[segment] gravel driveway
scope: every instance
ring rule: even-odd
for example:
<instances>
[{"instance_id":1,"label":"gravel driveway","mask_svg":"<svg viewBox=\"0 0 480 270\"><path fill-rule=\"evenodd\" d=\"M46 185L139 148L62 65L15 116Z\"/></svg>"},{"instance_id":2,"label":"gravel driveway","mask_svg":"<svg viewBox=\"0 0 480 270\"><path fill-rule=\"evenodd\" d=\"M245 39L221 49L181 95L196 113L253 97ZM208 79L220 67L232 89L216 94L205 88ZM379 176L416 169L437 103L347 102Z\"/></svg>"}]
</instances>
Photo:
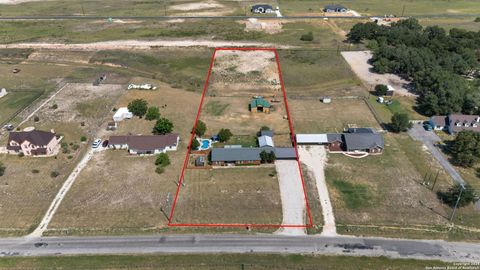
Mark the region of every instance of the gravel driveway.
<instances>
[{"instance_id":1,"label":"gravel driveway","mask_svg":"<svg viewBox=\"0 0 480 270\"><path fill-rule=\"evenodd\" d=\"M278 175L281 195L283 218L282 225L305 225L305 197L297 160L276 160L275 164ZM305 235L305 228L282 228L276 233L288 235Z\"/></svg>"},{"instance_id":2,"label":"gravel driveway","mask_svg":"<svg viewBox=\"0 0 480 270\"><path fill-rule=\"evenodd\" d=\"M455 182L460 183L464 183L464 181L460 175L455 169L444 155L440 151L435 145L442 140L432 131L426 131L421 124L416 123L407 133L415 140L422 142L428 149L433 156L445 170L452 178Z\"/></svg>"}]
</instances>

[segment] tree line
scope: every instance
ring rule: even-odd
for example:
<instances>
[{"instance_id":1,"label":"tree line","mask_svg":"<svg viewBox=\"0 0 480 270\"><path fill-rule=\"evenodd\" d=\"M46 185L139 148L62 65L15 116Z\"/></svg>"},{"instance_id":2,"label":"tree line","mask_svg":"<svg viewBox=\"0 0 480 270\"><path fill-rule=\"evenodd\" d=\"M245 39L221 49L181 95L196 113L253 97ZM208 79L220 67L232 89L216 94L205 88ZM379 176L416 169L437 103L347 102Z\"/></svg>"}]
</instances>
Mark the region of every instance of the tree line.
<instances>
[{"instance_id":1,"label":"tree line","mask_svg":"<svg viewBox=\"0 0 480 270\"><path fill-rule=\"evenodd\" d=\"M412 18L393 23L390 27L377 25L373 22L355 24L347 36L349 42L356 43L367 41L369 47L373 52L371 63L375 72L380 73L393 73L412 81L412 87L419 96L417 103L418 109L426 115L445 114L456 112L462 112L466 114L478 114L480 110L480 83L477 75L480 69L480 31L476 32L453 28L448 31L438 26L422 27L416 19ZM478 78L467 81L468 76Z\"/></svg>"}]
</instances>

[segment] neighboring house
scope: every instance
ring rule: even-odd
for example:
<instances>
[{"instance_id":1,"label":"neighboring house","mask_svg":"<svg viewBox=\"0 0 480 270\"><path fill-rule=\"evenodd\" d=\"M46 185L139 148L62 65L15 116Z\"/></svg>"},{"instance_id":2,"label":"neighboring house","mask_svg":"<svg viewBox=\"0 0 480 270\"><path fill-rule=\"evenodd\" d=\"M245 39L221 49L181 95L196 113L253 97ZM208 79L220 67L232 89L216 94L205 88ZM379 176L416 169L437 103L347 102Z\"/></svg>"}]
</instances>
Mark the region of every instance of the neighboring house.
<instances>
[{"instance_id":1,"label":"neighboring house","mask_svg":"<svg viewBox=\"0 0 480 270\"><path fill-rule=\"evenodd\" d=\"M429 121L429 125L435 130L445 130L449 133L453 135L459 132L464 130L468 130L476 132L480 132L480 116L478 115L451 114L447 116L432 116Z\"/></svg>"},{"instance_id":2,"label":"neighboring house","mask_svg":"<svg viewBox=\"0 0 480 270\"><path fill-rule=\"evenodd\" d=\"M472 115L454 114L450 114L447 119L448 127L448 132L451 134L455 134L461 131L468 130L476 132L480 132L480 116L478 115Z\"/></svg>"},{"instance_id":3,"label":"neighboring house","mask_svg":"<svg viewBox=\"0 0 480 270\"><path fill-rule=\"evenodd\" d=\"M274 145L273 140L271 136L264 135L259 137L258 138L258 142L260 147L274 147Z\"/></svg>"},{"instance_id":4,"label":"neighboring house","mask_svg":"<svg viewBox=\"0 0 480 270\"><path fill-rule=\"evenodd\" d=\"M252 14L253 13L260 14L269 13L273 13L274 11L273 7L271 5L263 4L259 4L257 5L253 5L251 9Z\"/></svg>"},{"instance_id":5,"label":"neighboring house","mask_svg":"<svg viewBox=\"0 0 480 270\"><path fill-rule=\"evenodd\" d=\"M167 151L176 151L179 142L179 138L178 134L168 134L164 135L145 135L123 136L111 136L109 139L109 149L127 149L130 154L145 155L149 155L161 153L165 153Z\"/></svg>"},{"instance_id":6,"label":"neighboring house","mask_svg":"<svg viewBox=\"0 0 480 270\"><path fill-rule=\"evenodd\" d=\"M324 8L324 12L339 12L344 13L348 11L349 10L345 7L341 5L336 4L332 4L330 5L326 5Z\"/></svg>"},{"instance_id":7,"label":"neighboring house","mask_svg":"<svg viewBox=\"0 0 480 270\"><path fill-rule=\"evenodd\" d=\"M9 153L14 154L18 154L22 153L26 156L49 156L54 155L58 152L59 146L59 139L57 139L56 135L53 131L51 132L36 130L32 130L34 131L10 132L6 149Z\"/></svg>"},{"instance_id":8,"label":"neighboring house","mask_svg":"<svg viewBox=\"0 0 480 270\"><path fill-rule=\"evenodd\" d=\"M297 156L294 148L261 148L258 147L254 148L213 148L211 153L211 157L212 165L217 166L240 165L257 165L261 164L260 154L262 151L273 152L275 153L276 159L296 159Z\"/></svg>"},{"instance_id":9,"label":"neighboring house","mask_svg":"<svg viewBox=\"0 0 480 270\"><path fill-rule=\"evenodd\" d=\"M249 110L252 112L260 112L269 113L270 111L271 105L269 102L262 98L256 98L252 100L249 105Z\"/></svg>"},{"instance_id":10,"label":"neighboring house","mask_svg":"<svg viewBox=\"0 0 480 270\"><path fill-rule=\"evenodd\" d=\"M387 89L386 96L394 96L395 92L395 87L394 89L391 85L387 85Z\"/></svg>"},{"instance_id":11,"label":"neighboring house","mask_svg":"<svg viewBox=\"0 0 480 270\"><path fill-rule=\"evenodd\" d=\"M129 111L127 107L120 107L115 113L113 117L113 120L116 122L123 121L121 120L127 119L131 119L133 116L133 114Z\"/></svg>"},{"instance_id":12,"label":"neighboring house","mask_svg":"<svg viewBox=\"0 0 480 270\"><path fill-rule=\"evenodd\" d=\"M432 116L429 121L429 124L434 130L438 130L437 131L446 129L448 125L447 120L447 116Z\"/></svg>"},{"instance_id":13,"label":"neighboring house","mask_svg":"<svg viewBox=\"0 0 480 270\"><path fill-rule=\"evenodd\" d=\"M327 146L330 152L364 152L372 154L379 154L383 152L384 146L384 141L382 136L370 128L349 128L343 133L319 134L296 134L296 140L297 144L318 144Z\"/></svg>"}]
</instances>

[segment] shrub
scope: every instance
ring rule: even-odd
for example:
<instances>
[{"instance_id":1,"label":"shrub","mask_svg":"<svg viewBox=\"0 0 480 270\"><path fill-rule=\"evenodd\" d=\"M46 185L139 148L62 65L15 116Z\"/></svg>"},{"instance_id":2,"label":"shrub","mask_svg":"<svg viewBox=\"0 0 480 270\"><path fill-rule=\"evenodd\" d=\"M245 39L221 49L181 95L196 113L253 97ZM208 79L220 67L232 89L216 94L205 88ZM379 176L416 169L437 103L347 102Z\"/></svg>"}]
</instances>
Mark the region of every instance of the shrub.
<instances>
[{"instance_id":1,"label":"shrub","mask_svg":"<svg viewBox=\"0 0 480 270\"><path fill-rule=\"evenodd\" d=\"M41 119L37 116L34 117L34 122L39 122L40 120Z\"/></svg>"},{"instance_id":2,"label":"shrub","mask_svg":"<svg viewBox=\"0 0 480 270\"><path fill-rule=\"evenodd\" d=\"M67 159L72 159L73 157L74 156L71 155L67 156Z\"/></svg>"},{"instance_id":3,"label":"shrub","mask_svg":"<svg viewBox=\"0 0 480 270\"><path fill-rule=\"evenodd\" d=\"M223 129L223 128L219 131L218 135L219 137L219 141L221 142L225 142L229 140L233 135L229 129Z\"/></svg>"},{"instance_id":4,"label":"shrub","mask_svg":"<svg viewBox=\"0 0 480 270\"><path fill-rule=\"evenodd\" d=\"M84 136L83 135L80 139L81 142L86 142L87 140L88 139Z\"/></svg>"},{"instance_id":5,"label":"shrub","mask_svg":"<svg viewBox=\"0 0 480 270\"><path fill-rule=\"evenodd\" d=\"M170 161L168 155L165 153L161 153L159 154L158 154L156 159L155 161L155 165L160 166L164 166L164 167L169 165L170 163Z\"/></svg>"},{"instance_id":6,"label":"shrub","mask_svg":"<svg viewBox=\"0 0 480 270\"><path fill-rule=\"evenodd\" d=\"M37 169L33 169L31 172L34 174L38 174L40 171Z\"/></svg>"},{"instance_id":7,"label":"shrub","mask_svg":"<svg viewBox=\"0 0 480 270\"><path fill-rule=\"evenodd\" d=\"M59 176L60 174L60 173L56 171L52 171L50 175L52 178L55 178Z\"/></svg>"},{"instance_id":8,"label":"shrub","mask_svg":"<svg viewBox=\"0 0 480 270\"><path fill-rule=\"evenodd\" d=\"M163 135L169 133L173 130L173 125L170 120L169 120L166 118L162 118L158 119L153 129L152 133L158 135Z\"/></svg>"},{"instance_id":9,"label":"shrub","mask_svg":"<svg viewBox=\"0 0 480 270\"><path fill-rule=\"evenodd\" d=\"M375 95L380 96L384 96L386 95L388 91L388 87L387 86L382 84L379 84L375 86Z\"/></svg>"},{"instance_id":10,"label":"shrub","mask_svg":"<svg viewBox=\"0 0 480 270\"><path fill-rule=\"evenodd\" d=\"M474 22L480 22L480 17L476 17L478 18L475 18Z\"/></svg>"},{"instance_id":11,"label":"shrub","mask_svg":"<svg viewBox=\"0 0 480 270\"><path fill-rule=\"evenodd\" d=\"M146 113L145 118L147 120L152 121L150 120L155 120L159 118L160 118L160 114L159 109L158 107L149 107Z\"/></svg>"},{"instance_id":12,"label":"shrub","mask_svg":"<svg viewBox=\"0 0 480 270\"><path fill-rule=\"evenodd\" d=\"M313 33L311 32L306 33L308 34L303 34L300 38L301 41L313 41L314 37L313 38Z\"/></svg>"},{"instance_id":13,"label":"shrub","mask_svg":"<svg viewBox=\"0 0 480 270\"><path fill-rule=\"evenodd\" d=\"M4 175L6 168L3 164L4 163L0 162L0 177Z\"/></svg>"},{"instance_id":14,"label":"shrub","mask_svg":"<svg viewBox=\"0 0 480 270\"><path fill-rule=\"evenodd\" d=\"M157 165L155 172L158 174L162 174L165 170L163 166L159 165L158 167Z\"/></svg>"},{"instance_id":15,"label":"shrub","mask_svg":"<svg viewBox=\"0 0 480 270\"><path fill-rule=\"evenodd\" d=\"M17 155L20 157L24 157L24 153L22 152L21 152Z\"/></svg>"},{"instance_id":16,"label":"shrub","mask_svg":"<svg viewBox=\"0 0 480 270\"><path fill-rule=\"evenodd\" d=\"M57 104L53 104L50 108L54 110L58 108L58 105Z\"/></svg>"},{"instance_id":17,"label":"shrub","mask_svg":"<svg viewBox=\"0 0 480 270\"><path fill-rule=\"evenodd\" d=\"M194 138L191 145L191 149L195 149L193 150L199 149L197 148L201 145L200 144L197 139Z\"/></svg>"},{"instance_id":18,"label":"shrub","mask_svg":"<svg viewBox=\"0 0 480 270\"><path fill-rule=\"evenodd\" d=\"M74 144L73 143L72 148L74 151L78 150L80 146L78 144Z\"/></svg>"}]
</instances>

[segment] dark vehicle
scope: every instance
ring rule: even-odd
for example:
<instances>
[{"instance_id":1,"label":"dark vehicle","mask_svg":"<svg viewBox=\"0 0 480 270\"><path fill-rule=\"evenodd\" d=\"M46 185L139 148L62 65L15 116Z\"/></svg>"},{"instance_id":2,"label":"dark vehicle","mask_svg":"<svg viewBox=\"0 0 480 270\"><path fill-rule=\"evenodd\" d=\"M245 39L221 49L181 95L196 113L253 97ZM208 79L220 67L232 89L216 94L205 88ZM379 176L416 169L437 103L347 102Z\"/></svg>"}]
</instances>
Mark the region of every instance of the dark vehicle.
<instances>
[{"instance_id":1,"label":"dark vehicle","mask_svg":"<svg viewBox=\"0 0 480 270\"><path fill-rule=\"evenodd\" d=\"M424 122L423 127L426 131L432 131L433 129L433 128L429 123L425 123Z\"/></svg>"},{"instance_id":2,"label":"dark vehicle","mask_svg":"<svg viewBox=\"0 0 480 270\"><path fill-rule=\"evenodd\" d=\"M109 142L109 140L105 140L104 142L103 140L102 147L104 147L104 148L108 146Z\"/></svg>"},{"instance_id":3,"label":"dark vehicle","mask_svg":"<svg viewBox=\"0 0 480 270\"><path fill-rule=\"evenodd\" d=\"M45 247L49 245L48 244L43 242L36 242L38 243L34 243L34 246L37 248L41 247Z\"/></svg>"},{"instance_id":4,"label":"dark vehicle","mask_svg":"<svg viewBox=\"0 0 480 270\"><path fill-rule=\"evenodd\" d=\"M258 4L260 5L256 5L252 6L251 11L252 13L261 14L269 13L273 13L274 11L273 7L270 5L262 4Z\"/></svg>"}]
</instances>

